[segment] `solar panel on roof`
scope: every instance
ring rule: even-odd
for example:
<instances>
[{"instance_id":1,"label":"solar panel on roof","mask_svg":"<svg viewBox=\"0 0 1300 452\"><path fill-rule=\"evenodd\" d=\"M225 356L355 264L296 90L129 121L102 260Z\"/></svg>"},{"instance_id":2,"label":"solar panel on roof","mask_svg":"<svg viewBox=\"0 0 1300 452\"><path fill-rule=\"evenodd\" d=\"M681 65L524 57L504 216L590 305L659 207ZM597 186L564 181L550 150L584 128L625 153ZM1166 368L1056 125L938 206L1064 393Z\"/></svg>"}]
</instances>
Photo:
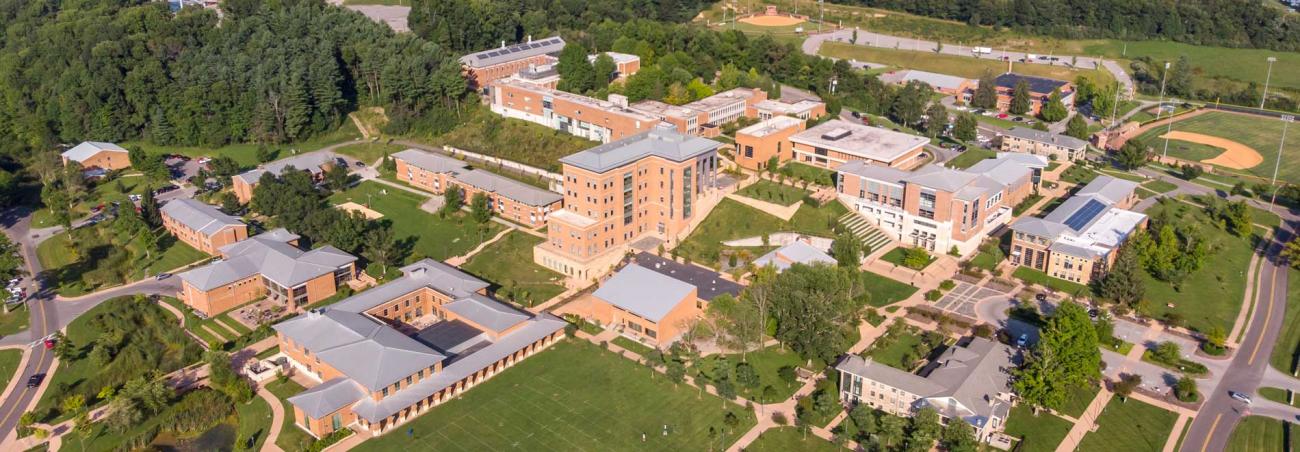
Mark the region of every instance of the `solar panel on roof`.
<instances>
[{"instance_id":1,"label":"solar panel on roof","mask_svg":"<svg viewBox=\"0 0 1300 452\"><path fill-rule=\"evenodd\" d=\"M537 43L534 43L530 44L531 49L532 48L536 48L541 47L541 44Z\"/></svg>"},{"instance_id":2,"label":"solar panel on roof","mask_svg":"<svg viewBox=\"0 0 1300 452\"><path fill-rule=\"evenodd\" d=\"M487 55L491 57L499 56L500 54L500 53L496 51L491 51L493 52L489 52Z\"/></svg>"},{"instance_id":3,"label":"solar panel on roof","mask_svg":"<svg viewBox=\"0 0 1300 452\"><path fill-rule=\"evenodd\" d=\"M1106 206L1098 201L1089 199L1084 206L1071 215L1065 222L1067 226L1075 230L1080 230L1101 212Z\"/></svg>"},{"instance_id":4,"label":"solar panel on roof","mask_svg":"<svg viewBox=\"0 0 1300 452\"><path fill-rule=\"evenodd\" d=\"M477 53L476 58L480 60L488 58L487 57L487 56L482 54L478 54Z\"/></svg>"}]
</instances>

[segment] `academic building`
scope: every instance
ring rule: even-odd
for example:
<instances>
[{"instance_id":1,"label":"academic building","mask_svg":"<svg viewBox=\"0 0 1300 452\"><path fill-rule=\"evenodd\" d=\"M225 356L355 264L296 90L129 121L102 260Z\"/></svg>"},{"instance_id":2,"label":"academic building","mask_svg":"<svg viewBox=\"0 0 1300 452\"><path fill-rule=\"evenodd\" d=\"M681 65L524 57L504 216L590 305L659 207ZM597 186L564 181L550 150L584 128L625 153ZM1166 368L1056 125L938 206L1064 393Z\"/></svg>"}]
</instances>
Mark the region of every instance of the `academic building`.
<instances>
[{"instance_id":1,"label":"academic building","mask_svg":"<svg viewBox=\"0 0 1300 452\"><path fill-rule=\"evenodd\" d=\"M1146 226L1148 219L1146 215L1126 209L1136 204L1138 198L1136 194L1137 183L1104 175L1095 179L1043 218L1026 217L1018 220L1011 226L1013 232L1009 259L1013 265L1029 267L1057 278L1085 285L1097 278L1104 276L1116 259L1118 249L1134 231Z\"/></svg>"},{"instance_id":2,"label":"academic building","mask_svg":"<svg viewBox=\"0 0 1300 452\"><path fill-rule=\"evenodd\" d=\"M325 173L338 164L338 156L332 152L322 151L317 151L288 158L265 164L258 168L236 175L232 177L232 191L241 203L248 203L253 198L253 191L260 182L262 176L269 173L277 177L290 168L309 173L313 179L318 181L322 179Z\"/></svg>"},{"instance_id":3,"label":"academic building","mask_svg":"<svg viewBox=\"0 0 1300 452\"><path fill-rule=\"evenodd\" d=\"M792 144L793 159L798 162L821 168L833 169L843 163L859 161L890 168L907 168L915 165L929 142L928 138L837 119L836 118L791 136L789 140Z\"/></svg>"},{"instance_id":4,"label":"academic building","mask_svg":"<svg viewBox=\"0 0 1300 452\"><path fill-rule=\"evenodd\" d=\"M503 42L501 47L468 54L459 59L472 89L478 90L488 87L492 82L509 77L526 69L531 65L542 65L554 62L556 56L565 47L565 40L557 36L534 41L530 38L525 42L508 46Z\"/></svg>"},{"instance_id":5,"label":"academic building","mask_svg":"<svg viewBox=\"0 0 1300 452\"><path fill-rule=\"evenodd\" d=\"M806 125L806 121L790 116L775 116L739 130L735 134L736 149L735 162L742 167L751 170L761 170L766 169L772 157L776 157L778 165L791 160L793 156L793 145L790 141L790 137L804 130Z\"/></svg>"},{"instance_id":6,"label":"academic building","mask_svg":"<svg viewBox=\"0 0 1300 452\"><path fill-rule=\"evenodd\" d=\"M534 248L534 261L541 265L579 280L586 280L603 273L616 264L630 244L646 236L662 241L675 241L688 229L692 221L706 214L697 207L700 198L716 189L715 175L720 165L717 154L721 143L708 139L684 135L666 125L651 131L592 148L561 158L565 186L564 208L550 213L547 230L548 240Z\"/></svg>"},{"instance_id":7,"label":"academic building","mask_svg":"<svg viewBox=\"0 0 1300 452\"><path fill-rule=\"evenodd\" d=\"M622 139L651 130L661 121L657 118L628 108L625 97L611 94L609 102L549 88L514 78L505 78L494 82L490 91L490 109L503 117L519 119L542 125L555 130L587 139L604 143Z\"/></svg>"},{"instance_id":8,"label":"academic building","mask_svg":"<svg viewBox=\"0 0 1300 452\"><path fill-rule=\"evenodd\" d=\"M546 219L551 212L560 208L563 195L552 191L539 188L484 170L470 168L465 162L439 154L415 149L408 149L391 155L395 163L397 179L416 187L439 195L451 186L459 186L464 192L466 203L470 202L475 194L482 193L487 195L492 211L499 216L530 227L540 227L546 225Z\"/></svg>"},{"instance_id":9,"label":"academic building","mask_svg":"<svg viewBox=\"0 0 1300 452\"><path fill-rule=\"evenodd\" d=\"M1046 156L1052 160L1061 161L1078 161L1086 157L1087 141L1069 136L1031 129L1018 127L1013 127L1002 135L1000 147L1001 151L1024 153Z\"/></svg>"}]
</instances>

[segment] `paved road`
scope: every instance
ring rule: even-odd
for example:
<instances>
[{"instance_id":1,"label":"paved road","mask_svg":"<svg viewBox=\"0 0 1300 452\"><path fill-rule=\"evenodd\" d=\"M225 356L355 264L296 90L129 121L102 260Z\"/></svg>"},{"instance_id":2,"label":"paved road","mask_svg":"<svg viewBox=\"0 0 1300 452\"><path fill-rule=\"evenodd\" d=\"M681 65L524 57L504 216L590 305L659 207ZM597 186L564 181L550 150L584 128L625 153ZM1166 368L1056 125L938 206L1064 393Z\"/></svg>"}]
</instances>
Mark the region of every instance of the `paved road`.
<instances>
[{"instance_id":1,"label":"paved road","mask_svg":"<svg viewBox=\"0 0 1300 452\"><path fill-rule=\"evenodd\" d=\"M1181 450L1198 452L1225 450L1231 432L1243 417L1253 414L1294 421L1300 410L1269 402L1256 394L1253 406L1247 406L1230 398L1228 391L1254 393L1269 372L1269 360L1282 327L1287 302L1288 276L1287 264L1278 255L1282 245L1292 234L1292 224L1286 224L1268 246L1259 270L1259 285L1252 319L1241 344L1219 385L1204 388L1207 398L1190 427Z\"/></svg>"},{"instance_id":2,"label":"paved road","mask_svg":"<svg viewBox=\"0 0 1300 452\"><path fill-rule=\"evenodd\" d=\"M853 29L844 29L832 32L809 35L802 45L802 49L806 54L817 55L822 42L829 40L873 47L921 51L933 51L937 46L936 42L898 37L862 30L857 30L857 40L853 41ZM1133 93L1134 84L1132 79L1119 64L1113 61L1084 56L1056 55L1061 60L1055 63L1068 66L1072 59L1076 59L1074 64L1080 68L1095 68L1099 66L1112 74L1124 88L1125 92ZM1006 56L1020 64L1041 64L1039 63L1019 63L1018 61L1027 57L1027 53L1010 51L995 50L992 55L977 56L971 52L971 47L945 44L939 53L990 60L1000 60Z\"/></svg>"},{"instance_id":3,"label":"paved road","mask_svg":"<svg viewBox=\"0 0 1300 452\"><path fill-rule=\"evenodd\" d=\"M27 388L25 383L32 375L47 374L54 361L54 354L41 345L33 348L24 368L20 369L15 377L19 384L9 396L0 403L0 437L7 436L15 427L25 407L32 402L38 392L36 388ZM51 290L41 287L36 279L29 277L25 282L32 297L27 303L31 317L29 328L25 335L21 333L12 336L16 342L27 343L58 331L60 316ZM31 210L26 208L15 208L0 214L0 224L13 241L19 244L30 275L38 275L42 269L35 253L37 239L33 239L30 233ZM47 385L50 378L46 378L42 385Z\"/></svg>"}]
</instances>

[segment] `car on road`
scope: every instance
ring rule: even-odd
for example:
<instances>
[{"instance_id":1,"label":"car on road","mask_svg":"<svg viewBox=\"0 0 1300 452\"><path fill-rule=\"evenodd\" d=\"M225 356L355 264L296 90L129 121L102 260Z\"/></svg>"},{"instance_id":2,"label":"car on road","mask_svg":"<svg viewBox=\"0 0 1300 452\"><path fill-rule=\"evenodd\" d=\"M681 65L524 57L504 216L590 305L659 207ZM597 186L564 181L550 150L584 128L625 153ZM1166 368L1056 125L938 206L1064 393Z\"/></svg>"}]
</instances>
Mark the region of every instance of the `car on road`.
<instances>
[{"instance_id":1,"label":"car on road","mask_svg":"<svg viewBox=\"0 0 1300 452\"><path fill-rule=\"evenodd\" d=\"M1239 401L1248 405L1252 403L1251 397L1247 394L1237 391L1230 391L1229 394L1232 399Z\"/></svg>"},{"instance_id":2,"label":"car on road","mask_svg":"<svg viewBox=\"0 0 1300 452\"><path fill-rule=\"evenodd\" d=\"M164 273L166 272L162 273L161 273L156 276L156 280L160 281L168 278L172 276L170 273Z\"/></svg>"},{"instance_id":3,"label":"car on road","mask_svg":"<svg viewBox=\"0 0 1300 452\"><path fill-rule=\"evenodd\" d=\"M197 163L201 165L205 165L209 163L212 159L208 157L202 157L197 160Z\"/></svg>"},{"instance_id":4,"label":"car on road","mask_svg":"<svg viewBox=\"0 0 1300 452\"><path fill-rule=\"evenodd\" d=\"M47 349L53 349L56 343L55 339L49 338L51 339L45 339L43 342L44 347Z\"/></svg>"},{"instance_id":5,"label":"car on road","mask_svg":"<svg viewBox=\"0 0 1300 452\"><path fill-rule=\"evenodd\" d=\"M1028 337L1026 333L1022 333L1016 340L1016 347L1021 348L1025 347L1028 341Z\"/></svg>"},{"instance_id":6,"label":"car on road","mask_svg":"<svg viewBox=\"0 0 1300 452\"><path fill-rule=\"evenodd\" d=\"M855 111L850 111L851 116L855 118L861 118L861 114L859 112Z\"/></svg>"},{"instance_id":7,"label":"car on road","mask_svg":"<svg viewBox=\"0 0 1300 452\"><path fill-rule=\"evenodd\" d=\"M179 187L174 185L166 185L159 188L154 191L154 195L156 196L173 191L179 189Z\"/></svg>"},{"instance_id":8,"label":"car on road","mask_svg":"<svg viewBox=\"0 0 1300 452\"><path fill-rule=\"evenodd\" d=\"M360 161L356 161L355 164L356 167L364 167L366 166L364 162Z\"/></svg>"},{"instance_id":9,"label":"car on road","mask_svg":"<svg viewBox=\"0 0 1300 452\"><path fill-rule=\"evenodd\" d=\"M35 388L39 386L43 380L46 374L34 374L27 380L26 387L29 388Z\"/></svg>"}]
</instances>

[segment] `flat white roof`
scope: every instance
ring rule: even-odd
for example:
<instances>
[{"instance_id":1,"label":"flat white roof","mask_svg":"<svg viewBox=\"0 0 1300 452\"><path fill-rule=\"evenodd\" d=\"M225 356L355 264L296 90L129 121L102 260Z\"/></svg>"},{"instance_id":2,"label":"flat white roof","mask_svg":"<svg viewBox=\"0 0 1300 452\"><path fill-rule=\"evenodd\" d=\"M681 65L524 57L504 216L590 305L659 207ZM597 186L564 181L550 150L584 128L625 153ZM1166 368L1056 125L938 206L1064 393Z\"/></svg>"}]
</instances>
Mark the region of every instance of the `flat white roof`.
<instances>
[{"instance_id":1,"label":"flat white roof","mask_svg":"<svg viewBox=\"0 0 1300 452\"><path fill-rule=\"evenodd\" d=\"M1104 255L1121 244L1147 216L1141 213L1117 208L1109 208L1095 221L1077 235L1067 233L1058 238L1057 242L1089 250L1099 255Z\"/></svg>"},{"instance_id":2,"label":"flat white roof","mask_svg":"<svg viewBox=\"0 0 1300 452\"><path fill-rule=\"evenodd\" d=\"M763 137L773 133L786 130L792 127L795 127L804 122L804 120L788 116L774 116L774 117L746 127L737 131L737 135L742 134L757 137Z\"/></svg>"},{"instance_id":3,"label":"flat white roof","mask_svg":"<svg viewBox=\"0 0 1300 452\"><path fill-rule=\"evenodd\" d=\"M881 162L892 162L912 151L930 142L928 138L836 119L827 122L791 136L790 141L814 147L827 149Z\"/></svg>"}]
</instances>

